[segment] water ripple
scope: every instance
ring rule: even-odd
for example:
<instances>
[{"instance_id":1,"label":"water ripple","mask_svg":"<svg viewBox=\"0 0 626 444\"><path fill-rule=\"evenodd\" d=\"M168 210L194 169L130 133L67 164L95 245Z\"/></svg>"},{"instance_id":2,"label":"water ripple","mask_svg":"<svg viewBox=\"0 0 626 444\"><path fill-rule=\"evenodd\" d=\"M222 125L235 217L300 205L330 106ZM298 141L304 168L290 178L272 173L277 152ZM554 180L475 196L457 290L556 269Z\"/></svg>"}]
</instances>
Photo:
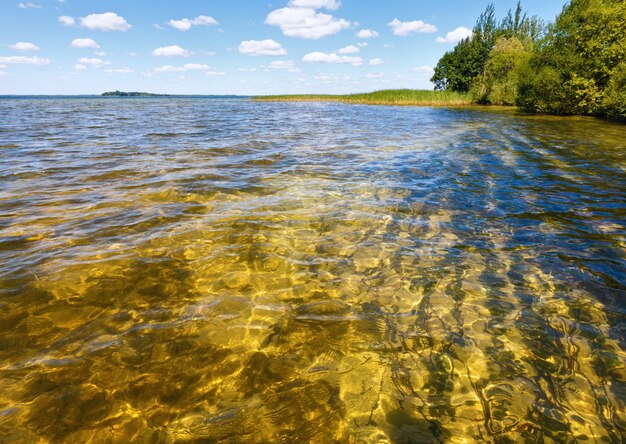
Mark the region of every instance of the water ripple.
<instances>
[{"instance_id":1,"label":"water ripple","mask_svg":"<svg viewBox=\"0 0 626 444\"><path fill-rule=\"evenodd\" d=\"M622 442L626 437L626 152L624 127L592 119L527 116L511 111L351 106L328 103L255 103L243 99L0 99L0 401L0 441L309 442Z\"/></svg>"}]
</instances>

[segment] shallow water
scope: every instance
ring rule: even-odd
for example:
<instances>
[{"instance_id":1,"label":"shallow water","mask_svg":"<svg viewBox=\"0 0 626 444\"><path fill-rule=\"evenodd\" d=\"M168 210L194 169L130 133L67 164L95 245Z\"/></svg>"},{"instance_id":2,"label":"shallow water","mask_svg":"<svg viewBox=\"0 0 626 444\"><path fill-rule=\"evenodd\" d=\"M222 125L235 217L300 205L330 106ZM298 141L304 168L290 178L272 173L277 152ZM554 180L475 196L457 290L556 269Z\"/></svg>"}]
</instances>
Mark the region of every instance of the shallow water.
<instances>
[{"instance_id":1,"label":"shallow water","mask_svg":"<svg viewBox=\"0 0 626 444\"><path fill-rule=\"evenodd\" d=\"M0 99L0 441L21 442L477 442L621 442L626 437L626 128L591 119L526 116L509 111L351 106L328 103L255 103L247 100L158 99Z\"/></svg>"}]
</instances>

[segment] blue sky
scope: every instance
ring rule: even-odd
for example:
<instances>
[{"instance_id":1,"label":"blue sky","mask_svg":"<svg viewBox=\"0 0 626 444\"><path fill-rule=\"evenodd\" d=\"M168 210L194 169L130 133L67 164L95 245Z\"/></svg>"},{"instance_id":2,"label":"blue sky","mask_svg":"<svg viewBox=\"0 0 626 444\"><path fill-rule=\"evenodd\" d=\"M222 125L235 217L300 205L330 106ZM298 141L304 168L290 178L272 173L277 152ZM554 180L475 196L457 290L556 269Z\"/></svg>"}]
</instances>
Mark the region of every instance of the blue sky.
<instances>
[{"instance_id":1,"label":"blue sky","mask_svg":"<svg viewBox=\"0 0 626 444\"><path fill-rule=\"evenodd\" d=\"M428 79L439 58L473 27L476 18L489 2L460 0L435 2L415 0L232 0L228 1L184 0L129 1L125 0L0 0L0 94L97 94L110 90L143 91L174 94L268 94L291 93L349 93L394 88L433 88ZM562 0L526 0L522 4L526 11L551 21L566 3ZM516 0L495 1L498 18L515 6Z\"/></svg>"}]
</instances>

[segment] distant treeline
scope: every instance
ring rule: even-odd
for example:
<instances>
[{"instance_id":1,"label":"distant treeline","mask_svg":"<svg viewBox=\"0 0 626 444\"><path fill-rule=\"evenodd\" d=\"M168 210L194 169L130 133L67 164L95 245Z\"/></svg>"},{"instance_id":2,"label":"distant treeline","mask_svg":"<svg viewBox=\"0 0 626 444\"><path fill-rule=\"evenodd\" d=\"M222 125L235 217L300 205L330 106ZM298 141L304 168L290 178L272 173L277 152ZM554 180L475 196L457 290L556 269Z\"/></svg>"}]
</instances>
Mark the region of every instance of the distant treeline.
<instances>
[{"instance_id":1,"label":"distant treeline","mask_svg":"<svg viewBox=\"0 0 626 444\"><path fill-rule=\"evenodd\" d=\"M156 97L167 96L162 94L157 94L142 92L133 92L113 91L109 91L111 92L106 92L101 95L104 96L127 97Z\"/></svg>"},{"instance_id":2,"label":"distant treeline","mask_svg":"<svg viewBox=\"0 0 626 444\"><path fill-rule=\"evenodd\" d=\"M626 0L571 0L552 24L545 24L536 16L528 16L519 3L515 12L510 11L502 21L496 21L494 4L489 5L477 20L472 36L463 40L439 60L432 78L436 89L469 92L473 101L480 104L517 105L528 111L558 114L573 114L597 116L626 121Z\"/></svg>"}]
</instances>

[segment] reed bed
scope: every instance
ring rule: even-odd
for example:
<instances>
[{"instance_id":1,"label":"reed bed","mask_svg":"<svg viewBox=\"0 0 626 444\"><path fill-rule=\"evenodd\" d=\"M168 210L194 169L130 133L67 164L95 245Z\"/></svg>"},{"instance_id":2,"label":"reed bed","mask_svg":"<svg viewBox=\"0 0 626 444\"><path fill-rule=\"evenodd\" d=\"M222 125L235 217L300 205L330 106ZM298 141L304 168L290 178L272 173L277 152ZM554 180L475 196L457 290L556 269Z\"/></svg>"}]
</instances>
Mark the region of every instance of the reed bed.
<instances>
[{"instance_id":1,"label":"reed bed","mask_svg":"<svg viewBox=\"0 0 626 444\"><path fill-rule=\"evenodd\" d=\"M363 93L343 95L309 94L299 95L280 95L258 96L252 98L256 101L287 102L324 101L346 103L380 105L415 106L464 106L473 104L469 96L470 95L448 91L413 90L406 89L402 90L386 90L369 93Z\"/></svg>"}]
</instances>

